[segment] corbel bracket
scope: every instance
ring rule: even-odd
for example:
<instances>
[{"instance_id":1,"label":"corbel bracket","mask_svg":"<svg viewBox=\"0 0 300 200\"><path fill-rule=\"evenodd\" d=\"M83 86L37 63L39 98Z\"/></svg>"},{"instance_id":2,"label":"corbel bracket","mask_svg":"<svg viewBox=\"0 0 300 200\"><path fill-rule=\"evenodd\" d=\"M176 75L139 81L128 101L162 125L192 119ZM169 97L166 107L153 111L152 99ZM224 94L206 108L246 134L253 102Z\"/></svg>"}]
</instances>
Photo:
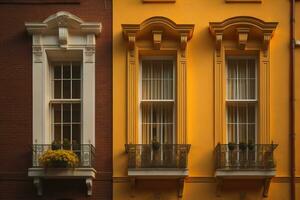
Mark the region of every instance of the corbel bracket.
<instances>
[{"instance_id":1,"label":"corbel bracket","mask_svg":"<svg viewBox=\"0 0 300 200\"><path fill-rule=\"evenodd\" d=\"M59 35L58 33L59 38L58 36L59 40L58 39L59 43L59 44L61 48L67 48L68 42L68 28L66 27L59 27L58 30Z\"/></svg>"},{"instance_id":2,"label":"corbel bracket","mask_svg":"<svg viewBox=\"0 0 300 200\"><path fill-rule=\"evenodd\" d=\"M41 178L34 178L33 183L35 186L37 191L37 195L40 196L44 195L43 194L43 191L42 182Z\"/></svg>"},{"instance_id":3,"label":"corbel bracket","mask_svg":"<svg viewBox=\"0 0 300 200\"><path fill-rule=\"evenodd\" d=\"M187 34L181 34L180 39L180 46L181 50L185 50L187 46L188 36Z\"/></svg>"},{"instance_id":4,"label":"corbel bracket","mask_svg":"<svg viewBox=\"0 0 300 200\"><path fill-rule=\"evenodd\" d=\"M134 50L135 46L136 38L134 33L129 33L128 36L128 46L129 50Z\"/></svg>"},{"instance_id":5,"label":"corbel bracket","mask_svg":"<svg viewBox=\"0 0 300 200\"><path fill-rule=\"evenodd\" d=\"M266 51L269 49L269 46L272 35L272 33L265 32L263 35L263 50Z\"/></svg>"},{"instance_id":6,"label":"corbel bracket","mask_svg":"<svg viewBox=\"0 0 300 200\"><path fill-rule=\"evenodd\" d=\"M181 200L183 196L184 185L185 179L184 178L180 178L178 181L178 199Z\"/></svg>"},{"instance_id":7,"label":"corbel bracket","mask_svg":"<svg viewBox=\"0 0 300 200\"><path fill-rule=\"evenodd\" d=\"M248 39L248 35L250 31L250 29L248 28L237 28L238 40L239 47L241 50L245 50Z\"/></svg>"},{"instance_id":8,"label":"corbel bracket","mask_svg":"<svg viewBox=\"0 0 300 200\"><path fill-rule=\"evenodd\" d=\"M87 196L91 196L92 194L92 190L93 182L92 178L88 178L84 181L86 181L87 191Z\"/></svg>"},{"instance_id":9,"label":"corbel bracket","mask_svg":"<svg viewBox=\"0 0 300 200\"><path fill-rule=\"evenodd\" d=\"M295 42L295 46L298 47L300 47L300 40L296 40Z\"/></svg>"},{"instance_id":10,"label":"corbel bracket","mask_svg":"<svg viewBox=\"0 0 300 200\"><path fill-rule=\"evenodd\" d=\"M135 197L135 193L136 179L134 178L130 178L130 195L133 199Z\"/></svg>"},{"instance_id":11,"label":"corbel bracket","mask_svg":"<svg viewBox=\"0 0 300 200\"><path fill-rule=\"evenodd\" d=\"M223 33L217 33L216 36L216 47L217 55L220 56L221 54L221 49L223 37Z\"/></svg>"},{"instance_id":12,"label":"corbel bracket","mask_svg":"<svg viewBox=\"0 0 300 200\"><path fill-rule=\"evenodd\" d=\"M153 41L154 49L159 50L161 48L162 36L162 31L158 31L154 30L153 32L152 30L153 37Z\"/></svg>"},{"instance_id":13,"label":"corbel bracket","mask_svg":"<svg viewBox=\"0 0 300 200\"><path fill-rule=\"evenodd\" d=\"M264 183L263 188L263 197L268 197L269 189L271 181L271 178L266 178L265 180L264 178L264 182L263 185Z\"/></svg>"},{"instance_id":14,"label":"corbel bracket","mask_svg":"<svg viewBox=\"0 0 300 200\"><path fill-rule=\"evenodd\" d=\"M221 197L221 194L223 186L223 179L221 178L216 178L216 195L217 197Z\"/></svg>"}]
</instances>

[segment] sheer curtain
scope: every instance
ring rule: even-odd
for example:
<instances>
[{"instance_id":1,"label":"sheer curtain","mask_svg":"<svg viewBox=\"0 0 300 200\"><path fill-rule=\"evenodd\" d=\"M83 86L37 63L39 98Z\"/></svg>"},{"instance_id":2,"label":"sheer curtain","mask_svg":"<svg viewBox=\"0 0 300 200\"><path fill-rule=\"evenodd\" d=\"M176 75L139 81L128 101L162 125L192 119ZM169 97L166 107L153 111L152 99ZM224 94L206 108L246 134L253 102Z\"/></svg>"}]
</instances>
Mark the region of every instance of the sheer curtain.
<instances>
[{"instance_id":1,"label":"sheer curtain","mask_svg":"<svg viewBox=\"0 0 300 200\"><path fill-rule=\"evenodd\" d=\"M146 60L142 62L142 101L141 105L142 115L142 144L148 144L155 140L163 144L169 144L173 143L174 119L173 120L175 99L174 96L174 81L173 60Z\"/></svg>"},{"instance_id":2,"label":"sheer curtain","mask_svg":"<svg viewBox=\"0 0 300 200\"><path fill-rule=\"evenodd\" d=\"M244 142L249 143L256 143L256 111L257 107L256 86L256 63L255 59L228 59L227 62L227 127L228 141L236 143Z\"/></svg>"}]
</instances>

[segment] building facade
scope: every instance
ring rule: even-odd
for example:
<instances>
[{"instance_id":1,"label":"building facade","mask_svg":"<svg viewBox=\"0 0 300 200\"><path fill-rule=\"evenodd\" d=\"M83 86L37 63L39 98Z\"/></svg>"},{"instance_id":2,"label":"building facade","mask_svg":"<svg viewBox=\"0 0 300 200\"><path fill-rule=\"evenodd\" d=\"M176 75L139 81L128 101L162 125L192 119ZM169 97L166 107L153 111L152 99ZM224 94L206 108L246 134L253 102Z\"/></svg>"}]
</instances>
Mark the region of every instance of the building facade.
<instances>
[{"instance_id":1,"label":"building facade","mask_svg":"<svg viewBox=\"0 0 300 200\"><path fill-rule=\"evenodd\" d=\"M293 198L300 198L299 172L299 138L295 137L296 157L292 156L293 133L299 133L299 78L299 47L295 51L295 71L291 73L290 2L289 1L247 0L222 0L210 1L188 0L148 0L120 1L114 0L113 5L113 164L113 199L154 199L158 200L185 199L189 200L210 199L264 199L281 200ZM300 38L299 13L300 5L296 1L296 38ZM293 158L296 158L295 171L293 176ZM292 124L293 112L296 117ZM291 183L295 181L295 191ZM295 83L291 83L293 75ZM292 44L298 46L298 41ZM292 93L291 85L295 87Z\"/></svg>"},{"instance_id":2,"label":"building facade","mask_svg":"<svg viewBox=\"0 0 300 200\"><path fill-rule=\"evenodd\" d=\"M2 27L0 33L1 59L1 89L3 93L1 99L2 107L0 123L0 155L2 162L0 169L0 199L6 200L19 199L102 199L106 200L112 198L112 67L112 2L108 0L70 0L66 1L56 0L18 0L10 1L0 0L0 12ZM48 163L47 158L53 154L60 158L73 159L74 163L66 165L64 161Z\"/></svg>"}]
</instances>

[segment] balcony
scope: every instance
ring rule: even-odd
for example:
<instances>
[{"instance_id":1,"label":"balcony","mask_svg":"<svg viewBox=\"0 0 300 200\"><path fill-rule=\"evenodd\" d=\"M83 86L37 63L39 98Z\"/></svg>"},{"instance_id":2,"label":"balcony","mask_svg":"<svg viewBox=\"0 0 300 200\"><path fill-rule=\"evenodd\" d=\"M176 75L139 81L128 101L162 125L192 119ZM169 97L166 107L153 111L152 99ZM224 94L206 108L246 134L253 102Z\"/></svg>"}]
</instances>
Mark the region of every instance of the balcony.
<instances>
[{"instance_id":1,"label":"balcony","mask_svg":"<svg viewBox=\"0 0 300 200\"><path fill-rule=\"evenodd\" d=\"M87 194L90 196L92 193L91 189L92 187L92 180L95 179L96 171L93 166L95 161L95 150L94 146L90 144L72 145L71 144L67 145L60 145L54 144L56 145L46 144L34 144L32 147L32 167L28 169L28 176L34 178L34 183L37 188L38 195L42 195L42 179L84 179L86 183L87 187ZM75 153L79 161L74 167L44 167L39 159L43 154L49 150L60 150L58 149L70 150Z\"/></svg>"},{"instance_id":2,"label":"balcony","mask_svg":"<svg viewBox=\"0 0 300 200\"><path fill-rule=\"evenodd\" d=\"M151 144L129 144L125 145L128 156L128 176L139 177L153 177L176 178L184 177L188 176L188 170L187 166L188 156L190 145L188 144L159 144L155 145Z\"/></svg>"},{"instance_id":3,"label":"balcony","mask_svg":"<svg viewBox=\"0 0 300 200\"><path fill-rule=\"evenodd\" d=\"M271 178L276 175L276 164L274 158L274 151L278 145L276 144L218 144L215 149L215 154L216 168L215 175L220 186L224 179L264 179L264 196L267 196L268 189Z\"/></svg>"}]
</instances>

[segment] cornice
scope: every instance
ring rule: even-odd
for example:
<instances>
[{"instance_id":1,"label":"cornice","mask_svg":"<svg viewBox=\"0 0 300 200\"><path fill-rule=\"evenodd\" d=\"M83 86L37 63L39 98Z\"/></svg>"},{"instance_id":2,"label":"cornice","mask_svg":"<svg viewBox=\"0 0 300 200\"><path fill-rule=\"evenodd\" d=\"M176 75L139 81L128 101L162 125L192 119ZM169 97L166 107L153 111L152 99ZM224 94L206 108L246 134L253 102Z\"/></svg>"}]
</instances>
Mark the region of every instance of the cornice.
<instances>
[{"instance_id":1,"label":"cornice","mask_svg":"<svg viewBox=\"0 0 300 200\"><path fill-rule=\"evenodd\" d=\"M228 29L232 28L233 27L238 27L256 28L260 30L265 33L266 32L273 34L278 24L278 22L266 22L260 19L248 16L236 16L238 17L233 17L225 20L221 22L210 22L209 24L210 32L214 35L218 34L216 33L221 33Z\"/></svg>"},{"instance_id":2,"label":"cornice","mask_svg":"<svg viewBox=\"0 0 300 200\"><path fill-rule=\"evenodd\" d=\"M176 36L179 36L183 34L186 34L188 40L192 38L194 28L194 24L177 24L171 20L165 17L160 16L156 16L148 19L144 21L140 24L122 24L122 26L124 37L128 39L133 33L136 37L137 37L141 36L147 32L155 30L156 31L166 30Z\"/></svg>"},{"instance_id":3,"label":"cornice","mask_svg":"<svg viewBox=\"0 0 300 200\"><path fill-rule=\"evenodd\" d=\"M25 23L26 28L29 34L43 34L52 31L53 29L66 28L84 33L89 33L97 35L101 32L102 27L101 23L91 22L85 22L76 16L68 12L64 11L60 11L50 16L42 22L33 22Z\"/></svg>"}]
</instances>

